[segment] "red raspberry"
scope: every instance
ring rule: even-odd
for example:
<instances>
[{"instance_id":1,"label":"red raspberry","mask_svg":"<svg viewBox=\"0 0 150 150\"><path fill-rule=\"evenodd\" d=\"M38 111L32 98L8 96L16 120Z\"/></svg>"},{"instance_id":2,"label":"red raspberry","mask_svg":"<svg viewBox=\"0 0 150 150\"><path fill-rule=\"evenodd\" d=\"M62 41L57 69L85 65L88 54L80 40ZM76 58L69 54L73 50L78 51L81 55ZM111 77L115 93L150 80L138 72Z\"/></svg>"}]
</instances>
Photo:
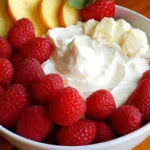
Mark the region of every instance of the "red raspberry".
<instances>
[{"instance_id":1,"label":"red raspberry","mask_svg":"<svg viewBox=\"0 0 150 150\"><path fill-rule=\"evenodd\" d=\"M11 62L14 68L15 72L10 84L14 84L16 80L17 76L16 74L21 63L23 59L23 58L20 54L19 52L15 52L10 59Z\"/></svg>"},{"instance_id":2,"label":"red raspberry","mask_svg":"<svg viewBox=\"0 0 150 150\"><path fill-rule=\"evenodd\" d=\"M20 119L17 126L17 134L26 138L36 141L40 142L41 141L46 138L52 129L53 125L53 124L49 117L48 113L44 107L40 106L32 106L32 107L27 109L23 114Z\"/></svg>"},{"instance_id":3,"label":"red raspberry","mask_svg":"<svg viewBox=\"0 0 150 150\"><path fill-rule=\"evenodd\" d=\"M7 40L1 37L0 38L0 58L5 58L9 59L12 53L12 48L10 44L9 44Z\"/></svg>"},{"instance_id":4,"label":"red raspberry","mask_svg":"<svg viewBox=\"0 0 150 150\"><path fill-rule=\"evenodd\" d=\"M21 55L25 58L32 57L36 59L41 63L42 63L47 60L50 56L52 51L52 46L48 39L39 37L35 37L37 38L34 38L30 40L20 49Z\"/></svg>"},{"instance_id":5,"label":"red raspberry","mask_svg":"<svg viewBox=\"0 0 150 150\"><path fill-rule=\"evenodd\" d=\"M31 92L32 96L35 100L36 102L40 104L44 104L49 103L49 102L56 93L60 90L64 88L64 86L62 78L57 74L50 74L48 75L47 75L43 78L40 80L36 82L35 83L31 88Z\"/></svg>"},{"instance_id":6,"label":"red raspberry","mask_svg":"<svg viewBox=\"0 0 150 150\"><path fill-rule=\"evenodd\" d=\"M138 109L139 107L139 109L143 115L143 119L149 121L150 121L150 80L148 79L146 79L140 82L140 83L128 99L127 102L127 104L133 105L137 107Z\"/></svg>"},{"instance_id":7,"label":"red raspberry","mask_svg":"<svg viewBox=\"0 0 150 150\"><path fill-rule=\"evenodd\" d=\"M88 97L86 101L87 107L87 112L86 112L88 116L96 119L100 119L104 120L109 118L114 110L115 110L116 107L114 99L112 95L109 91L105 90L99 90L95 92Z\"/></svg>"},{"instance_id":8,"label":"red raspberry","mask_svg":"<svg viewBox=\"0 0 150 150\"><path fill-rule=\"evenodd\" d=\"M144 72L140 80L140 82L144 80L145 79L149 79L150 81L150 70L146 70L148 71Z\"/></svg>"},{"instance_id":9,"label":"red raspberry","mask_svg":"<svg viewBox=\"0 0 150 150\"><path fill-rule=\"evenodd\" d=\"M8 40L12 45L13 46L18 49L20 49L24 44L28 42L28 40L29 40L35 37L35 32L34 27L31 21L26 18L25 18L18 20L11 28L8 33Z\"/></svg>"},{"instance_id":10,"label":"red raspberry","mask_svg":"<svg viewBox=\"0 0 150 150\"><path fill-rule=\"evenodd\" d=\"M29 95L26 89L23 85L16 84L9 87L8 89L0 99L0 125L1 125L7 128L14 128L22 114L28 107L30 103Z\"/></svg>"},{"instance_id":11,"label":"red raspberry","mask_svg":"<svg viewBox=\"0 0 150 150\"><path fill-rule=\"evenodd\" d=\"M94 19L100 21L102 18L107 17L114 17L115 13L115 7L114 0L96 0L94 3L89 6L82 9L80 11L82 18L86 21L90 19Z\"/></svg>"},{"instance_id":12,"label":"red raspberry","mask_svg":"<svg viewBox=\"0 0 150 150\"><path fill-rule=\"evenodd\" d=\"M3 94L4 94L5 90L1 85L0 88L0 99Z\"/></svg>"},{"instance_id":13,"label":"red raspberry","mask_svg":"<svg viewBox=\"0 0 150 150\"><path fill-rule=\"evenodd\" d=\"M10 61L4 58L0 58L0 85L5 86L7 86L10 82L12 78L14 73L14 69Z\"/></svg>"},{"instance_id":14,"label":"red raspberry","mask_svg":"<svg viewBox=\"0 0 150 150\"><path fill-rule=\"evenodd\" d=\"M29 87L38 80L44 77L45 76L44 73L43 69L42 69L40 64L36 59L29 57L31 58L24 59L21 63L18 69L16 77L16 83L19 83L25 85L27 87Z\"/></svg>"},{"instance_id":15,"label":"red raspberry","mask_svg":"<svg viewBox=\"0 0 150 150\"><path fill-rule=\"evenodd\" d=\"M125 135L132 132L136 130L140 127L142 119L142 115L139 110L139 109L131 105L125 105L123 106L122 106L116 109L113 113L111 119L112 125L114 129L115 129L117 133L121 135Z\"/></svg>"},{"instance_id":16,"label":"red raspberry","mask_svg":"<svg viewBox=\"0 0 150 150\"><path fill-rule=\"evenodd\" d=\"M58 142L60 145L73 146L87 145L93 142L94 138L95 138L96 130L96 126L94 122L89 120L80 120L80 121L70 126L66 127L62 127L59 131L57 135Z\"/></svg>"},{"instance_id":17,"label":"red raspberry","mask_svg":"<svg viewBox=\"0 0 150 150\"><path fill-rule=\"evenodd\" d=\"M96 128L97 130L96 131L95 142L99 143L100 142L105 142L113 139L114 135L112 128L106 123L104 122L96 122Z\"/></svg>"},{"instance_id":18,"label":"red raspberry","mask_svg":"<svg viewBox=\"0 0 150 150\"><path fill-rule=\"evenodd\" d=\"M20 54L19 52L15 52L10 59L11 62L15 70L18 70L20 64L23 59L23 58Z\"/></svg>"},{"instance_id":19,"label":"red raspberry","mask_svg":"<svg viewBox=\"0 0 150 150\"><path fill-rule=\"evenodd\" d=\"M86 106L85 102L81 96L79 94L77 90L71 87L67 87L61 90L55 95L53 100L51 101L50 102L50 115L53 121L58 124L64 126L68 126L73 124L80 120L80 119L84 114L86 110Z\"/></svg>"}]
</instances>

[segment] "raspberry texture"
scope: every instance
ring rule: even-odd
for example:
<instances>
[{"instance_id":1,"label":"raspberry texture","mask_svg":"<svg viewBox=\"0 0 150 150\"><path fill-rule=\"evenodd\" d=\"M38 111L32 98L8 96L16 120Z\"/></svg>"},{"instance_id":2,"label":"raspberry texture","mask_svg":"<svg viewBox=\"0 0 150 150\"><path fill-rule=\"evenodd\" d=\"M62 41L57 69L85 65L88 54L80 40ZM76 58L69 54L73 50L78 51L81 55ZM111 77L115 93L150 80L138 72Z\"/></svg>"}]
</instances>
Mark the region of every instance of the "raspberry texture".
<instances>
[{"instance_id":1,"label":"raspberry texture","mask_svg":"<svg viewBox=\"0 0 150 150\"><path fill-rule=\"evenodd\" d=\"M111 127L105 122L99 122L101 121L97 122L96 123L96 131L95 142L97 143L101 142L105 142L113 139L114 135L114 133Z\"/></svg>"},{"instance_id":2,"label":"raspberry texture","mask_svg":"<svg viewBox=\"0 0 150 150\"><path fill-rule=\"evenodd\" d=\"M24 18L19 20L18 20L11 28L8 33L8 37L7 38L10 43L11 43L11 45L17 49L19 49L29 40L35 37L35 32L34 27L31 21L26 18Z\"/></svg>"},{"instance_id":3,"label":"raspberry texture","mask_svg":"<svg viewBox=\"0 0 150 150\"><path fill-rule=\"evenodd\" d=\"M26 89L23 85L16 84L9 87L8 89L0 99L0 125L1 125L7 128L11 128L15 127L17 123L24 111L28 108L30 104L30 100L29 95Z\"/></svg>"},{"instance_id":4,"label":"raspberry texture","mask_svg":"<svg viewBox=\"0 0 150 150\"><path fill-rule=\"evenodd\" d=\"M138 129L139 128L140 128L141 123L142 119L142 115L139 110L139 109L131 105L125 105L123 106L122 106L116 109L113 113L111 119L112 125L114 129L115 129L117 133L121 135L125 135L134 131Z\"/></svg>"},{"instance_id":5,"label":"raspberry texture","mask_svg":"<svg viewBox=\"0 0 150 150\"><path fill-rule=\"evenodd\" d=\"M3 97L3 95L5 91L5 90L1 85L0 88L0 99L2 95Z\"/></svg>"},{"instance_id":6,"label":"raspberry texture","mask_svg":"<svg viewBox=\"0 0 150 150\"><path fill-rule=\"evenodd\" d=\"M140 80L140 82L144 80L145 79L149 79L150 81L150 70L146 70L148 71L144 72Z\"/></svg>"},{"instance_id":7,"label":"raspberry texture","mask_svg":"<svg viewBox=\"0 0 150 150\"><path fill-rule=\"evenodd\" d=\"M20 54L19 52L15 52L11 57L10 60L13 66L15 71L18 70L20 64L23 59L23 58Z\"/></svg>"},{"instance_id":8,"label":"raspberry texture","mask_svg":"<svg viewBox=\"0 0 150 150\"><path fill-rule=\"evenodd\" d=\"M17 134L26 138L36 141L40 142L41 141L45 139L51 131L53 127L53 124L49 117L48 113L44 107L40 106L33 106L29 108L28 108L23 114L18 123L17 128Z\"/></svg>"},{"instance_id":9,"label":"raspberry texture","mask_svg":"<svg viewBox=\"0 0 150 150\"><path fill-rule=\"evenodd\" d=\"M43 69L42 69L40 64L35 58L29 57L31 58L27 58L22 61L16 73L16 79L15 83L17 83L25 85L27 87L33 86L31 85L33 84L38 80L44 77L45 75Z\"/></svg>"},{"instance_id":10,"label":"raspberry texture","mask_svg":"<svg viewBox=\"0 0 150 150\"><path fill-rule=\"evenodd\" d=\"M114 99L112 95L109 91L105 90L99 90L93 93L87 98L86 103L87 107L87 111L86 114L90 117L92 118L104 120L109 118L114 110L115 110L116 107Z\"/></svg>"},{"instance_id":11,"label":"raspberry texture","mask_svg":"<svg viewBox=\"0 0 150 150\"><path fill-rule=\"evenodd\" d=\"M84 8L80 10L80 13L83 19L86 21L90 19L94 19L100 21L102 18L107 17L114 17L115 13L115 5L113 0L96 0L94 3L89 6Z\"/></svg>"},{"instance_id":12,"label":"raspberry texture","mask_svg":"<svg viewBox=\"0 0 150 150\"><path fill-rule=\"evenodd\" d=\"M37 37L34 38L30 40L20 49L21 55L25 58L32 57L36 59L41 63L42 63L47 60L50 56L52 51L52 46L49 40L45 38Z\"/></svg>"},{"instance_id":13,"label":"raspberry texture","mask_svg":"<svg viewBox=\"0 0 150 150\"><path fill-rule=\"evenodd\" d=\"M58 143L61 145L70 146L74 146L87 145L93 142L94 138L95 138L96 130L96 126L94 122L89 120L80 120L80 121L76 123L71 126L66 127L62 127L59 131L57 135Z\"/></svg>"},{"instance_id":14,"label":"raspberry texture","mask_svg":"<svg viewBox=\"0 0 150 150\"><path fill-rule=\"evenodd\" d=\"M150 81L149 79L145 79L144 81L143 79L134 91L130 96L127 101L127 104L133 105L137 107L143 115L143 119L149 121L150 121Z\"/></svg>"},{"instance_id":15,"label":"raspberry texture","mask_svg":"<svg viewBox=\"0 0 150 150\"><path fill-rule=\"evenodd\" d=\"M36 81L31 88L31 92L32 96L35 100L37 103L42 104L48 104L51 99L52 101L52 97L60 90L64 88L64 86L62 78L57 74L51 74L47 75L40 80Z\"/></svg>"},{"instance_id":16,"label":"raspberry texture","mask_svg":"<svg viewBox=\"0 0 150 150\"><path fill-rule=\"evenodd\" d=\"M49 109L50 115L53 121L59 125L64 126L68 126L73 124L79 121L80 119L84 114L86 110L86 106L85 102L81 96L79 94L77 90L71 87L66 87L58 92L54 97L52 101L50 101L50 105Z\"/></svg>"},{"instance_id":17,"label":"raspberry texture","mask_svg":"<svg viewBox=\"0 0 150 150\"><path fill-rule=\"evenodd\" d=\"M12 53L12 48L8 41L5 39L1 37L0 38L0 58L5 58L9 59Z\"/></svg>"},{"instance_id":18,"label":"raspberry texture","mask_svg":"<svg viewBox=\"0 0 150 150\"><path fill-rule=\"evenodd\" d=\"M8 85L10 82L12 78L14 73L14 69L13 66L9 60L5 58L0 58L0 85L3 86L8 86Z\"/></svg>"}]
</instances>

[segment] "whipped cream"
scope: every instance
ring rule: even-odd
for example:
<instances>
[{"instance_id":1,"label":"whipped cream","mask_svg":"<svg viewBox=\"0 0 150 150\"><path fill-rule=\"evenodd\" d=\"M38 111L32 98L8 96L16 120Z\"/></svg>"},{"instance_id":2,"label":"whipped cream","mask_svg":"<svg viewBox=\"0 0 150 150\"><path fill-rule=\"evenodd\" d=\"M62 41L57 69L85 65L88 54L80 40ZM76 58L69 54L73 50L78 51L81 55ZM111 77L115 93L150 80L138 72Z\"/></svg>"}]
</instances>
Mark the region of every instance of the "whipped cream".
<instances>
[{"instance_id":1,"label":"whipped cream","mask_svg":"<svg viewBox=\"0 0 150 150\"><path fill-rule=\"evenodd\" d=\"M66 28L56 28L49 30L46 36L54 45L54 50L50 59L49 59L41 65L43 69L46 74L53 73L58 73L63 79L66 86L71 86L77 89L83 97L85 99L92 93L97 90L102 89L106 89L110 91L114 97L117 107L123 104L136 87L140 78L144 72L150 68L149 63L149 59L146 59L145 57L149 50L148 41L144 32L138 29L132 28L130 24L123 20L119 20L115 21L111 18L104 18L100 23L94 20L90 20L84 23L80 22L75 26L70 26ZM137 39L138 44L134 45Z\"/></svg>"}]
</instances>

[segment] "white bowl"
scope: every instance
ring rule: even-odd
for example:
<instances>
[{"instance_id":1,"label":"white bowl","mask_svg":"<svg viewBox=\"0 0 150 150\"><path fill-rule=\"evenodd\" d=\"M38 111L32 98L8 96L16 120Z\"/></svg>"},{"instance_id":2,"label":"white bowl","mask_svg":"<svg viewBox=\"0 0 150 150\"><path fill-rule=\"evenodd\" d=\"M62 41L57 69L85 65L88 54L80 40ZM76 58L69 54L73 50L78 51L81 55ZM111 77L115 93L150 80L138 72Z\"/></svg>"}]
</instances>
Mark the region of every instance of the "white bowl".
<instances>
[{"instance_id":1,"label":"white bowl","mask_svg":"<svg viewBox=\"0 0 150 150\"><path fill-rule=\"evenodd\" d=\"M78 146L74 147L64 146L59 146L47 144L44 144L32 141L21 137L9 131L1 126L0 127L0 134L7 140L14 145L22 150L129 150L135 147L147 138L150 134L150 123L148 123L148 124L138 130L127 135L107 142L85 146ZM116 6L116 19L122 18L129 22L133 27L138 28L142 30L146 33L149 40L150 40L150 20L143 16L131 10L118 6Z\"/></svg>"}]
</instances>

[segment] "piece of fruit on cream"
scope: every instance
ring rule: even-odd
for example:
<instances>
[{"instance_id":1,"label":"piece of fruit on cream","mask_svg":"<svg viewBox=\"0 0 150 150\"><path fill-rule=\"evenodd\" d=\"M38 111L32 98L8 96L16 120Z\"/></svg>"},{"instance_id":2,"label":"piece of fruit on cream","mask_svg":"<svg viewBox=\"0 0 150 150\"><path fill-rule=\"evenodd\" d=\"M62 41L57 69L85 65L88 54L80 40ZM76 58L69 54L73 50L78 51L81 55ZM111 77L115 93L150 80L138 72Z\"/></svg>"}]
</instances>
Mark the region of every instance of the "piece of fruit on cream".
<instances>
[{"instance_id":1,"label":"piece of fruit on cream","mask_svg":"<svg viewBox=\"0 0 150 150\"><path fill-rule=\"evenodd\" d=\"M134 55L136 55L145 56L148 52L149 47L148 40L146 34L142 31L138 29L133 28L129 23L122 19L120 19L116 21L112 18L108 18L104 17L100 22L98 22L94 20L90 20L85 23L82 24L84 31L84 33L90 36L92 36L92 38L101 38L107 40L105 41L109 41L117 43L121 48L124 53L130 57Z\"/></svg>"},{"instance_id":2,"label":"piece of fruit on cream","mask_svg":"<svg viewBox=\"0 0 150 150\"><path fill-rule=\"evenodd\" d=\"M150 68L149 64L149 60L145 58L147 53L139 53L135 56L136 55L127 56L122 49L121 44L119 44L112 38L111 42L106 38L100 36L96 37L93 37L96 31L97 26L100 26L97 20L94 24L94 20L90 20L84 23L80 22L75 26L70 26L66 28L57 28L49 30L46 36L53 44L55 50L53 52L51 58L42 64L43 69L46 74L51 73L58 73L64 79L65 86L69 85L79 90L80 94L86 99L92 92L101 89L106 89L110 91L114 97L117 107L123 104L136 87L140 78L144 72ZM115 30L117 32L113 34L120 34L117 39L121 39L122 42L126 41L124 37L126 35L135 29L128 25L129 29L124 33L119 33ZM123 30L125 22L126 25L128 23L124 21L119 25ZM136 35L132 38L138 38ZM104 22L107 18L104 18L105 20L101 20ZM122 20L118 20L118 22L122 22ZM143 42L142 40L138 42ZM144 50L139 47L139 49ZM147 45L148 48L148 42Z\"/></svg>"}]
</instances>

